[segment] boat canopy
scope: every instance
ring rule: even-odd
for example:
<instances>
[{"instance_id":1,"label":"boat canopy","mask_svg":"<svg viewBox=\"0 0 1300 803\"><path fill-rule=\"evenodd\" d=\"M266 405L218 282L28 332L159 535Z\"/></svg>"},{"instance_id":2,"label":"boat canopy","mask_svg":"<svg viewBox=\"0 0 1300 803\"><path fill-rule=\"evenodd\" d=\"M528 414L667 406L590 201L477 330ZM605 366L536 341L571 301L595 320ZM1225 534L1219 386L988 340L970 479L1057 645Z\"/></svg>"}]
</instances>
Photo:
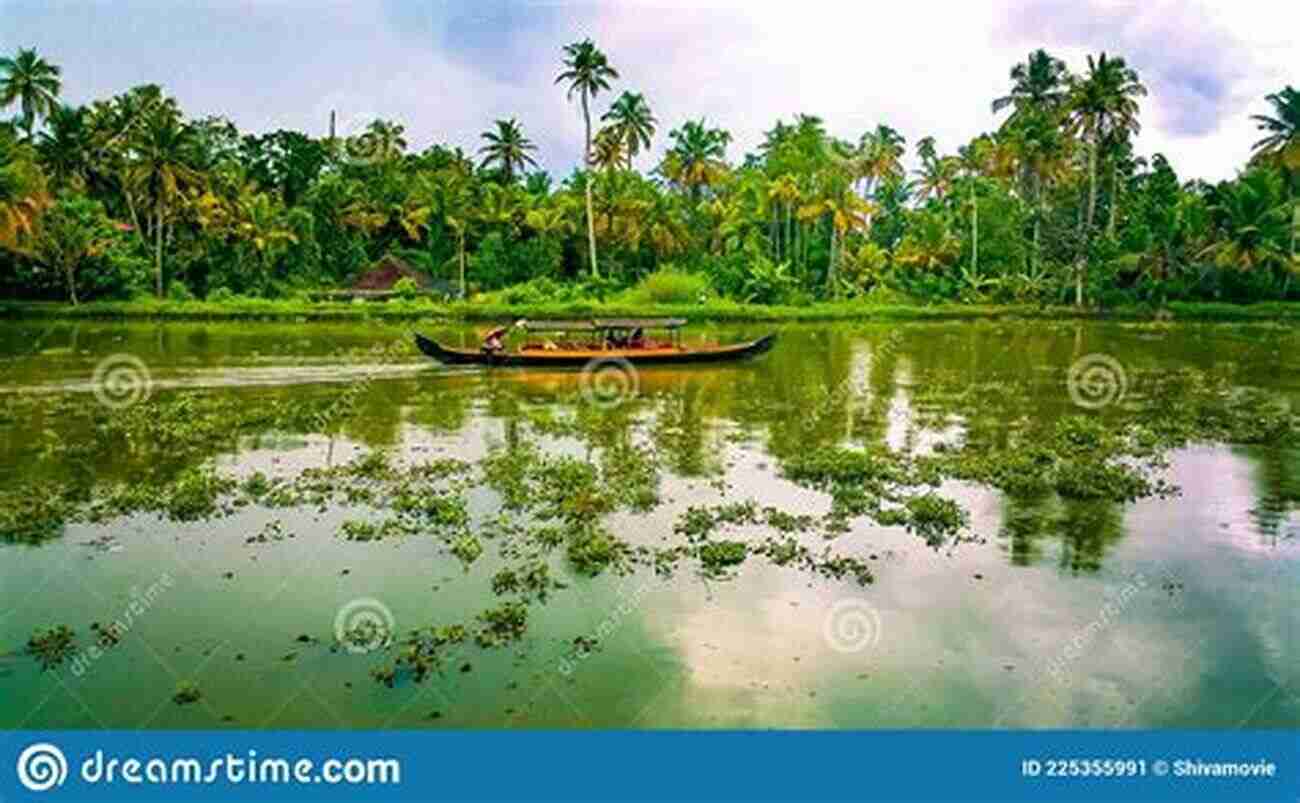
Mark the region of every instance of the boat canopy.
<instances>
[{"instance_id":1,"label":"boat canopy","mask_svg":"<svg viewBox=\"0 0 1300 803\"><path fill-rule=\"evenodd\" d=\"M530 331L542 332L549 331L592 331L596 329L592 321L588 320L526 320L521 322L522 327Z\"/></svg>"},{"instance_id":2,"label":"boat canopy","mask_svg":"<svg viewBox=\"0 0 1300 803\"><path fill-rule=\"evenodd\" d=\"M686 325L688 320L677 318L630 318L628 319L597 319L592 321L597 329L675 329Z\"/></svg>"},{"instance_id":3,"label":"boat canopy","mask_svg":"<svg viewBox=\"0 0 1300 803\"><path fill-rule=\"evenodd\" d=\"M677 329L687 324L687 320L678 318L631 318L625 319L559 320L526 320L521 323L522 327L530 331L541 332L552 332L601 331L621 329Z\"/></svg>"}]
</instances>

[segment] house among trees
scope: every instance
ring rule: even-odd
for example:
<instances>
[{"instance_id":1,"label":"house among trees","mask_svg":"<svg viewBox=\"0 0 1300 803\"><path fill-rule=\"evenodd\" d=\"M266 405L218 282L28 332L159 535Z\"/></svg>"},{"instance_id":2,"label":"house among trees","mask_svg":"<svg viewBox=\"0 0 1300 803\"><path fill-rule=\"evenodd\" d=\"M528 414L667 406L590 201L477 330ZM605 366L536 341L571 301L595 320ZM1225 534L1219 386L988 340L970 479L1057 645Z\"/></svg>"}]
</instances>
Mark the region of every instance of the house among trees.
<instances>
[{"instance_id":1,"label":"house among trees","mask_svg":"<svg viewBox=\"0 0 1300 803\"><path fill-rule=\"evenodd\" d=\"M397 256L388 254L363 271L348 288L327 292L319 295L330 298L387 298L399 293L398 283L408 278L416 287L420 295L430 295L441 298L456 296L456 287L446 279L436 279Z\"/></svg>"},{"instance_id":2,"label":"house among trees","mask_svg":"<svg viewBox=\"0 0 1300 803\"><path fill-rule=\"evenodd\" d=\"M428 291L433 289L434 282L427 274L394 255L388 254L360 274L351 287L352 291L373 292L391 292L399 280L409 277L421 290Z\"/></svg>"}]
</instances>

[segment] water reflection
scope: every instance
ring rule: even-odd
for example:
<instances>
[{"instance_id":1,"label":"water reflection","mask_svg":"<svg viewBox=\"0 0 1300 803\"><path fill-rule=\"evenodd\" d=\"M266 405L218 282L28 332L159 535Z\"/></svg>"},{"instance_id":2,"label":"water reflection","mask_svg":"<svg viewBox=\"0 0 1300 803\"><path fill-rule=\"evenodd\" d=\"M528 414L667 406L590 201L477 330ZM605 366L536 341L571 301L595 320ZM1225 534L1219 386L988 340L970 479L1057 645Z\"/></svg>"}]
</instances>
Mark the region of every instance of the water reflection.
<instances>
[{"instance_id":1,"label":"water reflection","mask_svg":"<svg viewBox=\"0 0 1300 803\"><path fill-rule=\"evenodd\" d=\"M537 422L540 411L568 410L601 418L601 426L573 429L598 449L624 436L633 421L649 421L646 431L670 476L699 479L724 475L726 441L756 438L775 462L840 444L920 452L944 442L1008 450L1049 430L1060 417L1079 412L1062 386L1063 368L1081 353L1118 353L1128 374L1127 408L1158 403L1175 415L1189 392L1180 372L1190 368L1241 386L1265 388L1289 405L1300 392L1286 384L1296 333L1284 328L1008 323L785 327L778 348L758 362L698 369L647 367L638 371L634 396L606 410L583 405L580 371L442 369L397 351L407 333L398 327L183 324L121 326L93 323L0 326L6 387L32 389L85 378L106 353L131 353L145 360L166 399L169 380L221 373L223 385L202 392L220 393L241 407L282 405L313 412L302 431L321 430L375 448L400 449L408 424L442 434L462 432L476 419L494 420L507 444L518 444L521 426ZM94 483L140 477L161 482L194 464L237 447L220 439L203 451L179 456L153 452L148 444L99 443L87 420L35 400L56 399L92 406L90 396L26 393L0 395L0 465L7 476L59 480L85 495ZM1012 563L1026 566L1042 558L1042 539L1060 539L1060 566L1072 572L1096 571L1124 530L1124 509L1112 503L1063 502L1055 497L1020 499L1003 497L1002 534ZM1286 539L1300 495L1300 467L1295 450L1262 446L1240 451L1256 466L1257 503L1250 514L1260 537ZM335 386L304 375L301 383L271 386L239 379L239 368L291 373L304 362L329 372L331 363L358 378ZM758 326L698 334L706 339L740 339L758 334ZM475 335L466 327L443 327L434 334L448 341L468 341ZM1125 415L1119 404L1095 412L1103 418ZM58 445L77 442L74 461ZM384 346L385 365L368 362ZM267 420L267 431L283 422Z\"/></svg>"},{"instance_id":2,"label":"water reflection","mask_svg":"<svg viewBox=\"0 0 1300 803\"><path fill-rule=\"evenodd\" d=\"M647 368L638 372L635 395L612 407L585 403L580 371L448 370L387 347L405 344L404 329L384 326L0 324L5 388L27 390L0 394L0 496L84 501L116 484L164 485L213 460L236 475L342 465L374 449L415 462L450 456L475 461L491 448L573 455L612 473L609 454L649 445L663 504L649 512L617 511L607 525L636 546L660 546L688 505L749 500L820 517L829 507L827 496L783 477L785 464L826 449L935 455L963 447L1009 453L1049 440L1059 420L1079 413L1110 423L1206 414L1206 384L1220 382L1230 395L1262 390L1284 405L1299 401L1296 333L1282 328L998 323L783 327L778 347L756 362L702 369ZM1186 496L1129 503L1037 493L1001 493L973 483L946 482L939 491L970 510L976 542L934 551L906 528L858 519L834 541L812 533L807 544L869 561L878 581L870 589L751 559L734 581L705 578L692 566L660 581L576 676L557 681L547 662L606 618L627 578L571 578L572 590L539 607L524 686L534 703L527 724L823 726L992 725L1008 700L1028 700L1009 722L1038 725L1143 724L1231 725L1214 694L1192 682L1166 685L1161 708L1139 686L1161 682L1155 665L1184 653L1228 684L1232 705L1248 706L1257 686L1295 680L1294 649L1281 642L1297 625L1296 511L1300 506L1300 454L1292 446L1199 444L1168 470ZM300 539L249 557L243 544L272 514L252 507L221 523L176 524L155 517L72 525L35 540L41 548L9 551L0 579L34 607L0 623L6 643L22 640L40 622L93 619L95 604L41 594L35 581L66 560L98 591L156 575L159 545L193 563L189 592L209 618L169 620L161 632L210 632L216 640L247 638L227 623L230 611L278 600L260 637L275 651L345 600L382 589L403 623L425 625L452 610L474 613L497 563L464 568L421 540L359 547L333 535L350 510L294 510L282 515ZM191 413L116 429L87 393L50 393L48 387L83 384L101 358L119 352L139 355L157 380L152 404L192 404ZM1033 673L1096 618L1098 605L1138 571L1154 579L1150 590L1071 667L1080 685L1048 694ZM429 724L392 697L336 698L357 673L321 654L306 672L332 707L369 726ZM821 636L825 610L848 595L870 599L887 629L877 652L845 656L827 650ZM1127 373L1124 398L1099 410L1079 410L1064 387L1070 363L1093 352L1114 355ZM440 723L496 727L508 720L494 703L511 677L508 657L479 659L458 694L482 702L478 714L463 705ZM131 546L126 557L86 561L82 542L107 535ZM1284 724L1296 716L1292 700L1267 702L1255 722ZM737 341L765 330L758 326L707 330L698 337ZM319 713L289 705L281 724L320 725ZM429 327L440 340L471 341L468 327ZM348 383L317 382L333 366L356 374ZM51 721L83 725L72 701ZM251 380L253 370L282 372L281 385ZM306 579L284 597L276 573ZM229 565L250 589L217 581ZM101 681L129 696L130 678ZM1177 576L1178 588L1165 592L1154 578ZM40 690L40 677L24 675L23 692ZM1193 640L1212 629L1224 647ZM192 727L176 713L166 724ZM1249 659L1224 657L1229 646Z\"/></svg>"}]
</instances>

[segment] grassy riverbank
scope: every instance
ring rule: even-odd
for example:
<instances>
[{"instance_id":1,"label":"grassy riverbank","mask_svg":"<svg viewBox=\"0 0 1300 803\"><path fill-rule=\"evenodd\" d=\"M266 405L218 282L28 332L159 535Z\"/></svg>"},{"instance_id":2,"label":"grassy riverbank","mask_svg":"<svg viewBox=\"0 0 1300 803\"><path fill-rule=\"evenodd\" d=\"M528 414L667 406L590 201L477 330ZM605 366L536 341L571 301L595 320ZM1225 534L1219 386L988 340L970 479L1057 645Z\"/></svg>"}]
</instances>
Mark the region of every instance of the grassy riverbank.
<instances>
[{"instance_id":1,"label":"grassy riverbank","mask_svg":"<svg viewBox=\"0 0 1300 803\"><path fill-rule=\"evenodd\" d=\"M1249 305L1188 302L1174 302L1163 308L1136 306L1101 310L1029 305L874 305L858 303L820 303L799 307L711 302L704 304L643 304L585 302L538 304L467 303L439 304L427 301L345 302L246 299L220 302L184 301L99 302L79 305L41 302L0 302L0 318L93 319L232 320L355 320L378 319L401 320L433 319L483 321L522 318L655 317L664 316L683 317L693 321L739 321L942 320L1014 318L1108 318L1142 320L1165 318L1192 321L1300 320L1300 303L1272 302Z\"/></svg>"}]
</instances>

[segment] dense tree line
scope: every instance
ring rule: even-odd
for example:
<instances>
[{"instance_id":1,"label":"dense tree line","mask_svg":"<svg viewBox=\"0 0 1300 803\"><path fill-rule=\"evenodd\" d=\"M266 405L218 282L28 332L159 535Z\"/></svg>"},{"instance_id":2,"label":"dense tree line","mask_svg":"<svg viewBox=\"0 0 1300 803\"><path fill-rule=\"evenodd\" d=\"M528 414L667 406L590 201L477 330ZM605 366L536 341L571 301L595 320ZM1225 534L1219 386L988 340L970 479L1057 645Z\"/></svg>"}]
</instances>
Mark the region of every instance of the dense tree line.
<instances>
[{"instance_id":1,"label":"dense tree line","mask_svg":"<svg viewBox=\"0 0 1300 803\"><path fill-rule=\"evenodd\" d=\"M121 298L147 293L170 297L282 296L346 283L379 257L393 252L466 293L504 290L507 300L530 301L604 295L655 276L669 291L765 303L805 303L823 299L1017 301L1092 304L1198 299L1241 300L1300 298L1300 93L1289 86L1268 97L1273 113L1255 117L1263 136L1236 178L1213 185L1179 176L1164 156L1135 156L1142 78L1122 59L1100 54L1078 75L1042 49L1011 69L1009 92L991 102L1002 126L944 155L929 136L914 143L920 169L904 170L907 141L883 123L853 142L831 136L815 115L777 121L754 154L729 155L730 133L698 119L667 132L667 153L654 167L637 162L661 132L644 96L621 90L602 113L594 106L616 92L619 73L592 41L565 46L556 80L583 116L585 162L558 184L535 167L535 148L517 119L495 121L477 154L439 145L411 153L402 124L377 119L359 136L315 138L288 130L246 135L221 117L189 118L160 86L147 85L77 108L60 103L61 71L30 49L0 60L0 106L16 115L0 125L0 292L16 298Z\"/></svg>"}]
</instances>

